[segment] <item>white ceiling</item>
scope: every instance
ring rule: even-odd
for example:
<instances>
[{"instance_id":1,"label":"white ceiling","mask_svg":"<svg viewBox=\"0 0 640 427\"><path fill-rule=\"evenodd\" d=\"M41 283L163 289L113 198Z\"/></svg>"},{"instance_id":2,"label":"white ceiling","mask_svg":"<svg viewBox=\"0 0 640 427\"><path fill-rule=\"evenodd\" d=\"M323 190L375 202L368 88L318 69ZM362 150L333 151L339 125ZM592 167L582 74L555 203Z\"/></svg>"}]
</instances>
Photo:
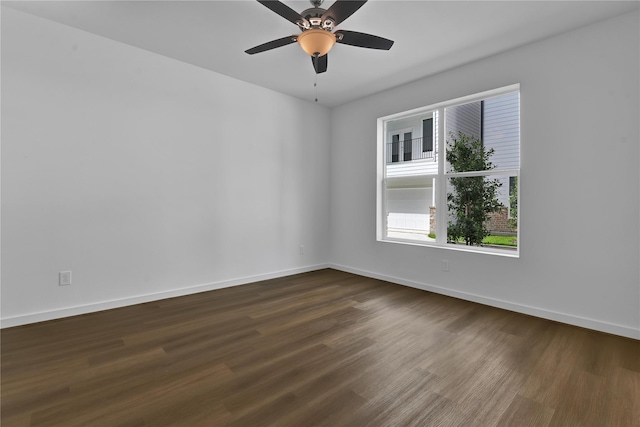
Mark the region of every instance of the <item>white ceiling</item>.
<instances>
[{"instance_id":1,"label":"white ceiling","mask_svg":"<svg viewBox=\"0 0 640 427\"><path fill-rule=\"evenodd\" d=\"M390 51L372 50L337 44L330 53L328 71L318 76L318 96L320 104L331 107L432 74L585 25L638 9L640 1L425 1L371 0L337 28L374 34L396 41ZM303 99L313 101L315 94L313 85L315 76L310 59L296 43L252 56L244 53L246 49L271 40L298 33L296 26L255 1L249 0L217 1L2 1L2 4L115 40ZM283 1L298 13L312 6L306 1ZM323 6L328 9L334 0L327 0Z\"/></svg>"}]
</instances>

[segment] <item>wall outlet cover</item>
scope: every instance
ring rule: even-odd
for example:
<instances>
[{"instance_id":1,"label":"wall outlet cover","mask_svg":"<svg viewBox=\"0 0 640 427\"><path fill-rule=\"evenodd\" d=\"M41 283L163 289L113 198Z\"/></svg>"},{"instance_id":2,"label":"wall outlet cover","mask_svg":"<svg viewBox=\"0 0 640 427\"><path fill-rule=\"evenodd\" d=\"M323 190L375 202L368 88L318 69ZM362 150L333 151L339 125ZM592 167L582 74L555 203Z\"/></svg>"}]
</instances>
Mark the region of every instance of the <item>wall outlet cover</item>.
<instances>
[{"instance_id":1,"label":"wall outlet cover","mask_svg":"<svg viewBox=\"0 0 640 427\"><path fill-rule=\"evenodd\" d=\"M71 285L71 271L60 271L59 274L59 286L64 286Z\"/></svg>"}]
</instances>

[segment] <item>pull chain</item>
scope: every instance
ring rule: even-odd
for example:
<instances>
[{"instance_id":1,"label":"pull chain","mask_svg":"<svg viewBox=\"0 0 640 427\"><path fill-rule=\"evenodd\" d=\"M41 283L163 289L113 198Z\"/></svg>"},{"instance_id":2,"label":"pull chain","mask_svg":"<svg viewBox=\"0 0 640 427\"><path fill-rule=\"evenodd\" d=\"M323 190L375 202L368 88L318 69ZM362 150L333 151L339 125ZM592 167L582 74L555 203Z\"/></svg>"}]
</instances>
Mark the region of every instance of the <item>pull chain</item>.
<instances>
[{"instance_id":1,"label":"pull chain","mask_svg":"<svg viewBox=\"0 0 640 427\"><path fill-rule=\"evenodd\" d=\"M318 98L317 81L317 74L316 74L314 79L315 97L315 101L316 103L318 102Z\"/></svg>"}]
</instances>

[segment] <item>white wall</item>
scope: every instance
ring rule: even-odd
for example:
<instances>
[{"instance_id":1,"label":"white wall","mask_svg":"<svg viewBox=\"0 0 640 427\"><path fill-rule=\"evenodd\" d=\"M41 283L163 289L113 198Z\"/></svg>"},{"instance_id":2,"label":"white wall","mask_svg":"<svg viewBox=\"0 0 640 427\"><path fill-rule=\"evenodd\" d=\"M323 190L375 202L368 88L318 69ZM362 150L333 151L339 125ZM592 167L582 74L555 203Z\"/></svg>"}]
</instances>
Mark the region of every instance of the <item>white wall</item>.
<instances>
[{"instance_id":1,"label":"white wall","mask_svg":"<svg viewBox=\"0 0 640 427\"><path fill-rule=\"evenodd\" d=\"M557 320L620 334L640 338L640 261L639 90L639 21L637 11L614 19L579 29L332 109L331 188L331 261L338 268ZM521 83L521 226L520 259L376 241L376 118L503 86ZM441 260L449 260L449 272L441 271Z\"/></svg>"},{"instance_id":2,"label":"white wall","mask_svg":"<svg viewBox=\"0 0 640 427\"><path fill-rule=\"evenodd\" d=\"M329 111L323 108L176 61L2 7L2 327L317 268L330 261L335 267L575 324L640 338L640 199L638 13L591 26L409 84ZM375 241L376 118L517 82L521 83L522 111L521 251L518 259ZM308 115L320 121L316 129L331 128L331 134L302 132ZM57 287L57 271L73 270L73 285ZM449 260L449 273L440 270L442 259ZM299 255L299 244L305 244L305 255Z\"/></svg>"},{"instance_id":3,"label":"white wall","mask_svg":"<svg viewBox=\"0 0 640 427\"><path fill-rule=\"evenodd\" d=\"M3 7L2 12L2 325L7 326L318 268L328 262L329 144L329 113L328 109L161 56ZM73 271L73 285L59 288L57 273L62 270ZM316 133L305 132L308 117L314 117ZM304 256L299 253L299 245L304 245Z\"/></svg>"}]
</instances>

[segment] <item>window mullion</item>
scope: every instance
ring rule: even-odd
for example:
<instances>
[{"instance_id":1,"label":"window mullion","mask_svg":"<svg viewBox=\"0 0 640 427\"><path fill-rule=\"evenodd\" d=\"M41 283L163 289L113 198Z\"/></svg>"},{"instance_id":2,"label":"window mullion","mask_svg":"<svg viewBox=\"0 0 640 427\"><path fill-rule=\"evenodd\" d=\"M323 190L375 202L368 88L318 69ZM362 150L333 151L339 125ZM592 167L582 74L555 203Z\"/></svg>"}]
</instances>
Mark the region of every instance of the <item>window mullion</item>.
<instances>
[{"instance_id":1,"label":"window mullion","mask_svg":"<svg viewBox=\"0 0 640 427\"><path fill-rule=\"evenodd\" d=\"M445 171L446 151L444 113L444 108L437 109L437 123L438 127L437 138L437 150L438 172L438 177L436 181L437 188L436 201L436 242L440 244L445 244L447 236L447 210L446 187L446 180L444 172Z\"/></svg>"}]
</instances>

